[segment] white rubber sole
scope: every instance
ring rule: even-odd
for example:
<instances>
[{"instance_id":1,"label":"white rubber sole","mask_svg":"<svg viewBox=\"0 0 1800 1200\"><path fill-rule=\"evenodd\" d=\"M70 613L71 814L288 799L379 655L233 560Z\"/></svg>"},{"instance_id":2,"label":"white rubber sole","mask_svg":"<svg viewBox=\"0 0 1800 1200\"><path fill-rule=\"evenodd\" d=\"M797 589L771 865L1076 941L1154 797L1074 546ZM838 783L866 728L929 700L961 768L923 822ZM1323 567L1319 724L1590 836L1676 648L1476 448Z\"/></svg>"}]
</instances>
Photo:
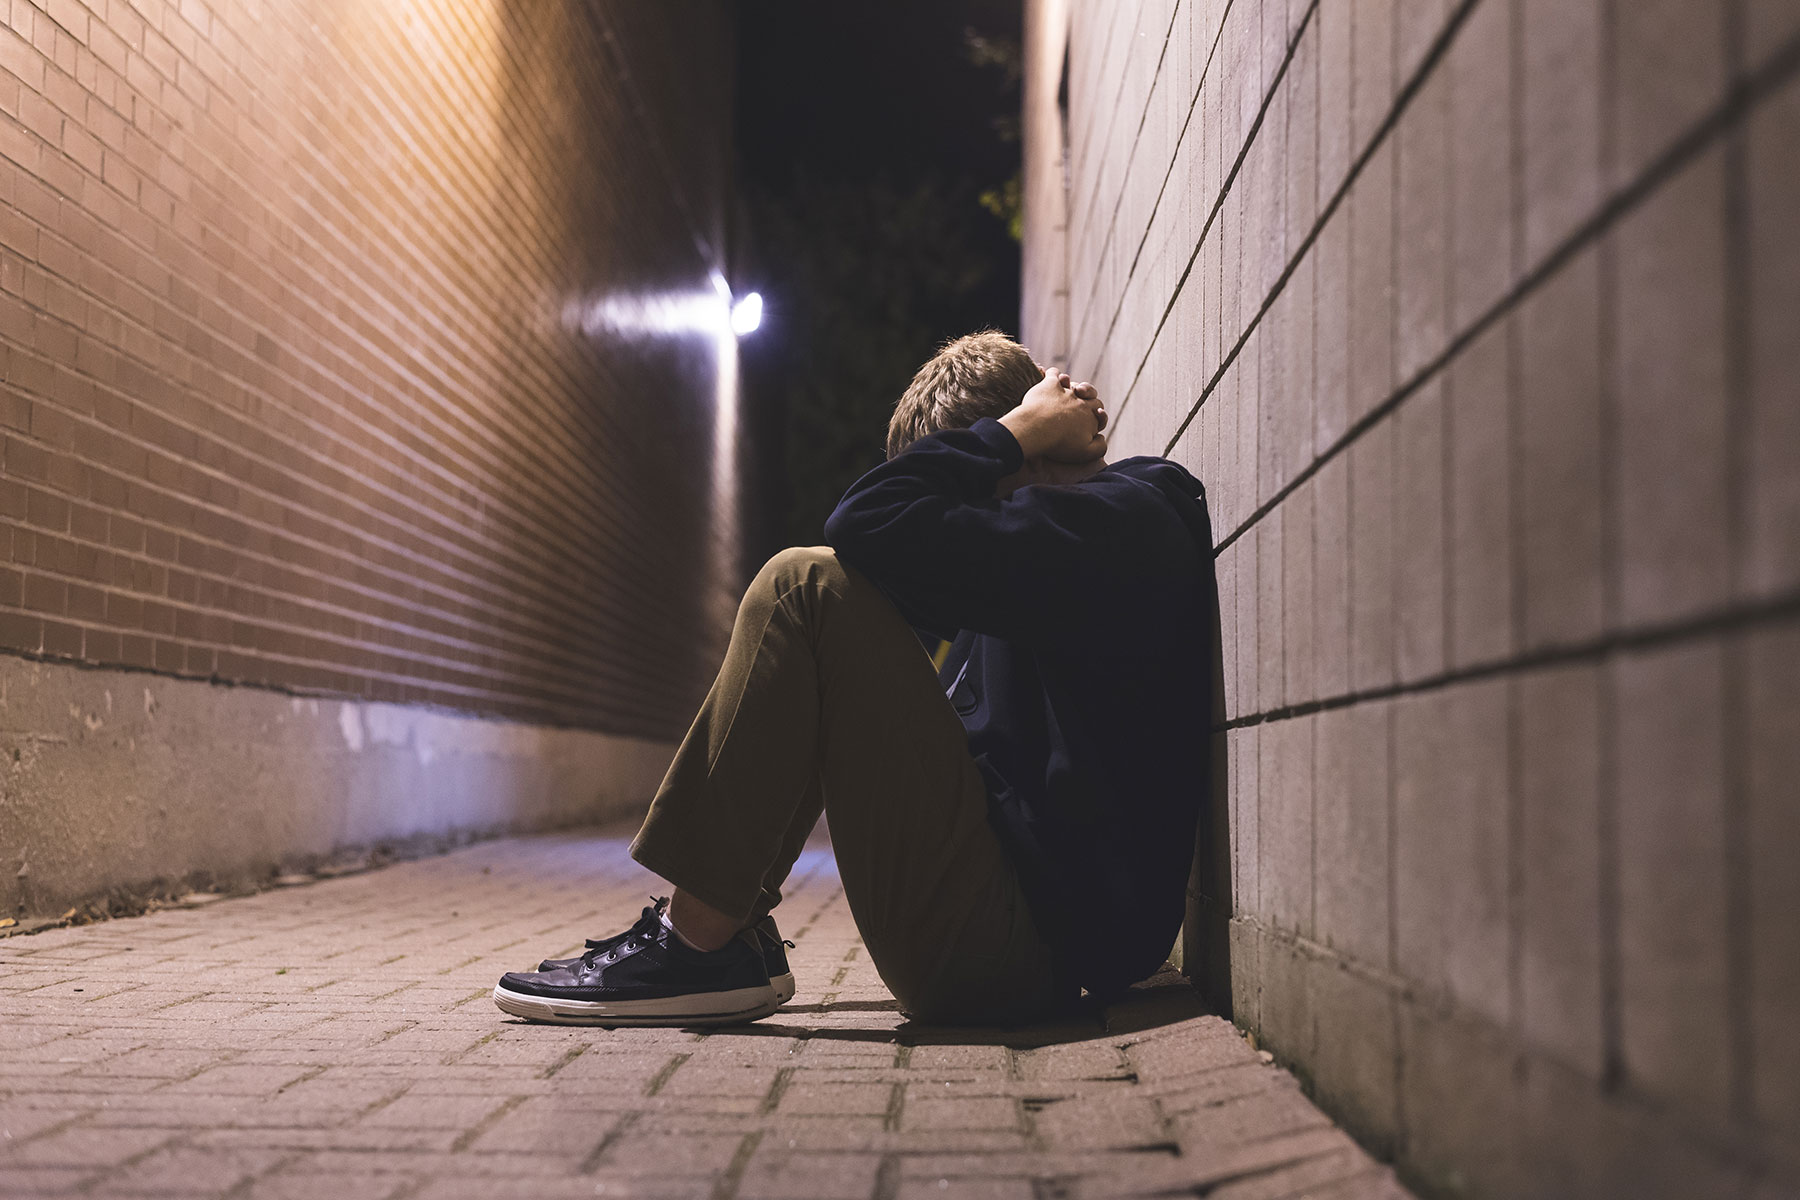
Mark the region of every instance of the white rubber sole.
<instances>
[{"instance_id":1,"label":"white rubber sole","mask_svg":"<svg viewBox=\"0 0 1800 1200\"><path fill-rule=\"evenodd\" d=\"M783 1005L790 1001L796 992L794 975L790 972L780 975L771 977L770 985L775 994L778 1006Z\"/></svg>"},{"instance_id":2,"label":"white rubber sole","mask_svg":"<svg viewBox=\"0 0 1800 1200\"><path fill-rule=\"evenodd\" d=\"M693 995L630 1001L588 1001L538 996L515 992L497 984L492 997L502 1012L529 1020L548 1023L616 1026L631 1025L678 1026L745 1023L773 1013L785 1001L772 985ZM788 994L791 999L792 983L789 975Z\"/></svg>"}]
</instances>

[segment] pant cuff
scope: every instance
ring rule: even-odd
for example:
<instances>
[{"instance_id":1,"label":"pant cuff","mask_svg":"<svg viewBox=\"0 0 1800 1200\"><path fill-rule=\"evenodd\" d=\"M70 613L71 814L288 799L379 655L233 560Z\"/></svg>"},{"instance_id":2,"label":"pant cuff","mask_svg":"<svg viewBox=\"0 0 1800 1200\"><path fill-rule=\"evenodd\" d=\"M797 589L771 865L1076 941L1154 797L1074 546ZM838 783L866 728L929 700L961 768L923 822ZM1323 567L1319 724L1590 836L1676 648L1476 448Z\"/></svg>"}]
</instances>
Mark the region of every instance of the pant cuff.
<instances>
[{"instance_id":1,"label":"pant cuff","mask_svg":"<svg viewBox=\"0 0 1800 1200\"><path fill-rule=\"evenodd\" d=\"M679 830L664 828L653 831L647 821L630 845L628 852L632 859L703 903L747 925L761 897L760 883L755 888L747 902L717 887L715 882L694 860L695 856L683 851L679 844L685 840Z\"/></svg>"}]
</instances>

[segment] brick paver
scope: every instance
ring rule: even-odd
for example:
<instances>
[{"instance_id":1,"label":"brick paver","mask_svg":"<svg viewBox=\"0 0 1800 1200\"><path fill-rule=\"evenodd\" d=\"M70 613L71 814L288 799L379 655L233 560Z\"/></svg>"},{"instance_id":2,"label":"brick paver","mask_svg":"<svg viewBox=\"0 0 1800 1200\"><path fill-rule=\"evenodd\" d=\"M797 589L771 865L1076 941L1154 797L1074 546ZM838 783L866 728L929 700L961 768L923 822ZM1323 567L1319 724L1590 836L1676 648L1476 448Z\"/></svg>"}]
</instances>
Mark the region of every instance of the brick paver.
<instances>
[{"instance_id":1,"label":"brick paver","mask_svg":"<svg viewBox=\"0 0 1800 1200\"><path fill-rule=\"evenodd\" d=\"M627 859L625 830L492 841L435 859L216 904L0 941L0 1196L65 1195L379 1198L486 1197L1007 1198L1202 1194L1222 1200L1309 1196L1354 1200L1407 1194L1307 1101L1291 1076L1266 1062L1173 976L1088 1021L1002 1032L917 1027L898 1013L857 939L827 847L805 852L780 912L799 986L790 1006L751 1027L706 1031L534 1027L505 1018L488 999L495 977L631 921L658 882Z\"/></svg>"}]
</instances>

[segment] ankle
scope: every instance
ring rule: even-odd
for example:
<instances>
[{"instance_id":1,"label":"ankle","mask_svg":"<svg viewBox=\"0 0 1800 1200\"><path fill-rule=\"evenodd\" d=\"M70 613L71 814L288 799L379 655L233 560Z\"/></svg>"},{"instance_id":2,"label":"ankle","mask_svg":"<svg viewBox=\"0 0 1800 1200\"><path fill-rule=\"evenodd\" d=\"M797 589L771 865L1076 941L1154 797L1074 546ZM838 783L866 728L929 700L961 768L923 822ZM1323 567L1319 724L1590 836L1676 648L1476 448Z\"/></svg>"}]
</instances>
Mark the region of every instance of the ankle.
<instances>
[{"instance_id":1,"label":"ankle","mask_svg":"<svg viewBox=\"0 0 1800 1200\"><path fill-rule=\"evenodd\" d=\"M742 927L734 918L706 904L677 887L664 914L664 920L680 940L691 948L701 952L717 951L727 945Z\"/></svg>"}]
</instances>

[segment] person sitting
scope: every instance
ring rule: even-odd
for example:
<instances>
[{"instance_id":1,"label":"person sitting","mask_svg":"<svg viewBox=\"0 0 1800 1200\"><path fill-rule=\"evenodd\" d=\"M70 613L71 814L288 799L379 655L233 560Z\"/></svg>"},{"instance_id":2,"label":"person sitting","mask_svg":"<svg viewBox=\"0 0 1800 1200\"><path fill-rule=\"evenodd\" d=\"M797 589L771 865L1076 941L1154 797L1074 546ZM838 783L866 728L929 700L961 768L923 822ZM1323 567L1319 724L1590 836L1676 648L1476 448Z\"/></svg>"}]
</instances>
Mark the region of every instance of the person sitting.
<instances>
[{"instance_id":1,"label":"person sitting","mask_svg":"<svg viewBox=\"0 0 1800 1200\"><path fill-rule=\"evenodd\" d=\"M1106 463L1108 416L1093 386L1046 367L1002 333L957 338L922 367L898 403L889 428L887 460L851 486L824 526L828 546L785 549L763 567L744 594L723 664L629 848L633 858L674 886L623 932L590 941L585 954L503 976L493 995L501 1010L528 1020L613 1025L696 1025L756 1020L793 996L793 981L771 909L820 812L825 812L847 903L872 962L904 1012L924 1022L1021 1025L1069 1011L1083 990L1104 1001L1162 966L1178 932L1207 780L1211 716L1212 538L1202 485L1181 465L1153 456ZM924 647L950 641L939 669Z\"/></svg>"}]
</instances>

